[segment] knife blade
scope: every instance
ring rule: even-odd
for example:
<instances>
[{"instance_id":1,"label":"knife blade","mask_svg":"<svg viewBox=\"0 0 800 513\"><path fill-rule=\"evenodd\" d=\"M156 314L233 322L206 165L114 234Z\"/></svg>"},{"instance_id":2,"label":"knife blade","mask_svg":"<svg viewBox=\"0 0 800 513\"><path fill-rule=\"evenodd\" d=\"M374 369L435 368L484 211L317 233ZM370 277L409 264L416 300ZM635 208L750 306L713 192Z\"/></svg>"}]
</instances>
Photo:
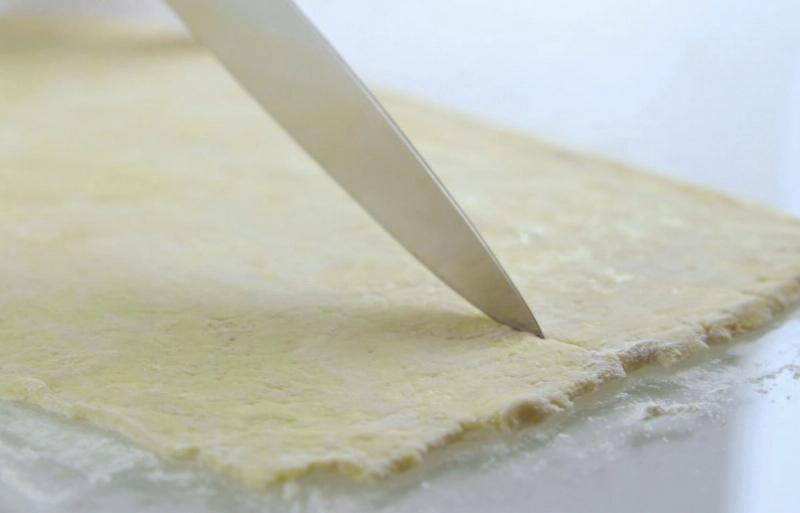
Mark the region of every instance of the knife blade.
<instances>
[{"instance_id":1,"label":"knife blade","mask_svg":"<svg viewBox=\"0 0 800 513\"><path fill-rule=\"evenodd\" d=\"M167 0L175 13L184 21L192 35L211 50L234 77L306 152L330 175L391 235L433 273L470 303L492 318L515 329L543 336L538 324L527 304L486 243L438 178L378 101L297 5L291 0Z\"/></svg>"}]
</instances>

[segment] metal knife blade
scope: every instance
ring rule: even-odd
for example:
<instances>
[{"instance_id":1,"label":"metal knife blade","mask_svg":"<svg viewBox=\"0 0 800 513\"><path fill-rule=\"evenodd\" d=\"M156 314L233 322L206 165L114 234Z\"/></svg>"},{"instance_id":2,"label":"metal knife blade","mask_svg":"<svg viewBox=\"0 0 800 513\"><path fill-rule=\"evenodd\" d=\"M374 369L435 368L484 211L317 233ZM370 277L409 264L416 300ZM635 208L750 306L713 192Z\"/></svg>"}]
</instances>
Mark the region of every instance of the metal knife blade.
<instances>
[{"instance_id":1,"label":"metal knife blade","mask_svg":"<svg viewBox=\"0 0 800 513\"><path fill-rule=\"evenodd\" d=\"M516 329L543 336L538 324L521 295L478 232L407 138L357 76L292 0L167 0L194 36L209 47L233 76L305 150L326 171L380 224L424 265L464 298L493 319Z\"/></svg>"}]
</instances>

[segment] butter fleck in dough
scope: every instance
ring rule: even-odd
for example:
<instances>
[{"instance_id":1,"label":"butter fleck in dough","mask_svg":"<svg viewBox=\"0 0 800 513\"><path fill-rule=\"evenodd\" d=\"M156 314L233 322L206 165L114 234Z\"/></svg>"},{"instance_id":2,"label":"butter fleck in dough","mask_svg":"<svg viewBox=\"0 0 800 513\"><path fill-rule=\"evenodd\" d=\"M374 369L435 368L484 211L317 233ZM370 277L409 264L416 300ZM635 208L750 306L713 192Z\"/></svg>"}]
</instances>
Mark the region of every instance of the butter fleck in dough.
<instances>
[{"instance_id":1,"label":"butter fleck in dough","mask_svg":"<svg viewBox=\"0 0 800 513\"><path fill-rule=\"evenodd\" d=\"M0 397L26 402L113 430L164 456L197 460L256 487L320 468L346 472L358 477L382 476L416 463L427 450L471 429L490 425L515 426L569 407L572 399L646 361L669 362L760 325L798 298L800 273L800 223L757 206L641 174L613 162L552 148L531 139L410 101L387 97L387 104L484 233L531 304L549 339L544 341L497 325L472 309L409 257L276 127L203 50L176 36L108 26L12 20L0 23L0 284Z\"/></svg>"}]
</instances>

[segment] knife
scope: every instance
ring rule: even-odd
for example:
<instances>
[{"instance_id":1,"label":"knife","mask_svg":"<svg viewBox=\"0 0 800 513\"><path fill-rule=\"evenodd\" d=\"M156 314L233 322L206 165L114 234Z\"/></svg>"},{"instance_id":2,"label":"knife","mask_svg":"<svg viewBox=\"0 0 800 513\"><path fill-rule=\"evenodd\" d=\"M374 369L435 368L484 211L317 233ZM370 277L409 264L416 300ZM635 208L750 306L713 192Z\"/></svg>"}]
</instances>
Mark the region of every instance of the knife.
<instances>
[{"instance_id":1,"label":"knife","mask_svg":"<svg viewBox=\"0 0 800 513\"><path fill-rule=\"evenodd\" d=\"M305 151L330 175L391 235L433 273L470 303L498 322L543 337L542 331L522 296L478 232L437 177L389 115L341 57L292 0L167 0L177 15L185 22L193 36L208 47L235 78Z\"/></svg>"}]
</instances>

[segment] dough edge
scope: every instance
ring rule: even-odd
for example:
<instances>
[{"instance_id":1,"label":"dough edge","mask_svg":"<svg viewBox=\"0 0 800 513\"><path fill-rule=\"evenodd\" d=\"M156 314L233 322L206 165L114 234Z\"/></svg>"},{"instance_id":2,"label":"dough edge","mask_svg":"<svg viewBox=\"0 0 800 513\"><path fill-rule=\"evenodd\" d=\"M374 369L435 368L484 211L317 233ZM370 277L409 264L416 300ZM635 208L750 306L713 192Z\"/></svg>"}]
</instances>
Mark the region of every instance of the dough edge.
<instances>
[{"instance_id":1,"label":"dough edge","mask_svg":"<svg viewBox=\"0 0 800 513\"><path fill-rule=\"evenodd\" d=\"M86 422L90 427L105 430L110 436L119 436L164 458L203 464L253 488L263 488L305 477L317 472L343 473L363 482L373 482L410 469L420 463L428 452L460 440L470 432L491 428L503 432L514 431L540 422L553 415L566 412L572 408L575 400L598 389L604 383L626 377L619 360L614 355L593 353L583 369L585 377L565 387L545 393L537 392L509 400L505 407L490 416L458 420L451 428L434 433L412 450L398 453L379 464L369 465L364 462L341 458L325 459L314 458L292 465L282 465L278 471L260 471L230 465L223 459L204 452L197 447L171 444L165 439L158 437L126 416L116 414L106 408L96 408L80 401L65 400L52 393L46 383L36 378L19 377L8 380L0 376L0 397L71 419Z\"/></svg>"}]
</instances>

